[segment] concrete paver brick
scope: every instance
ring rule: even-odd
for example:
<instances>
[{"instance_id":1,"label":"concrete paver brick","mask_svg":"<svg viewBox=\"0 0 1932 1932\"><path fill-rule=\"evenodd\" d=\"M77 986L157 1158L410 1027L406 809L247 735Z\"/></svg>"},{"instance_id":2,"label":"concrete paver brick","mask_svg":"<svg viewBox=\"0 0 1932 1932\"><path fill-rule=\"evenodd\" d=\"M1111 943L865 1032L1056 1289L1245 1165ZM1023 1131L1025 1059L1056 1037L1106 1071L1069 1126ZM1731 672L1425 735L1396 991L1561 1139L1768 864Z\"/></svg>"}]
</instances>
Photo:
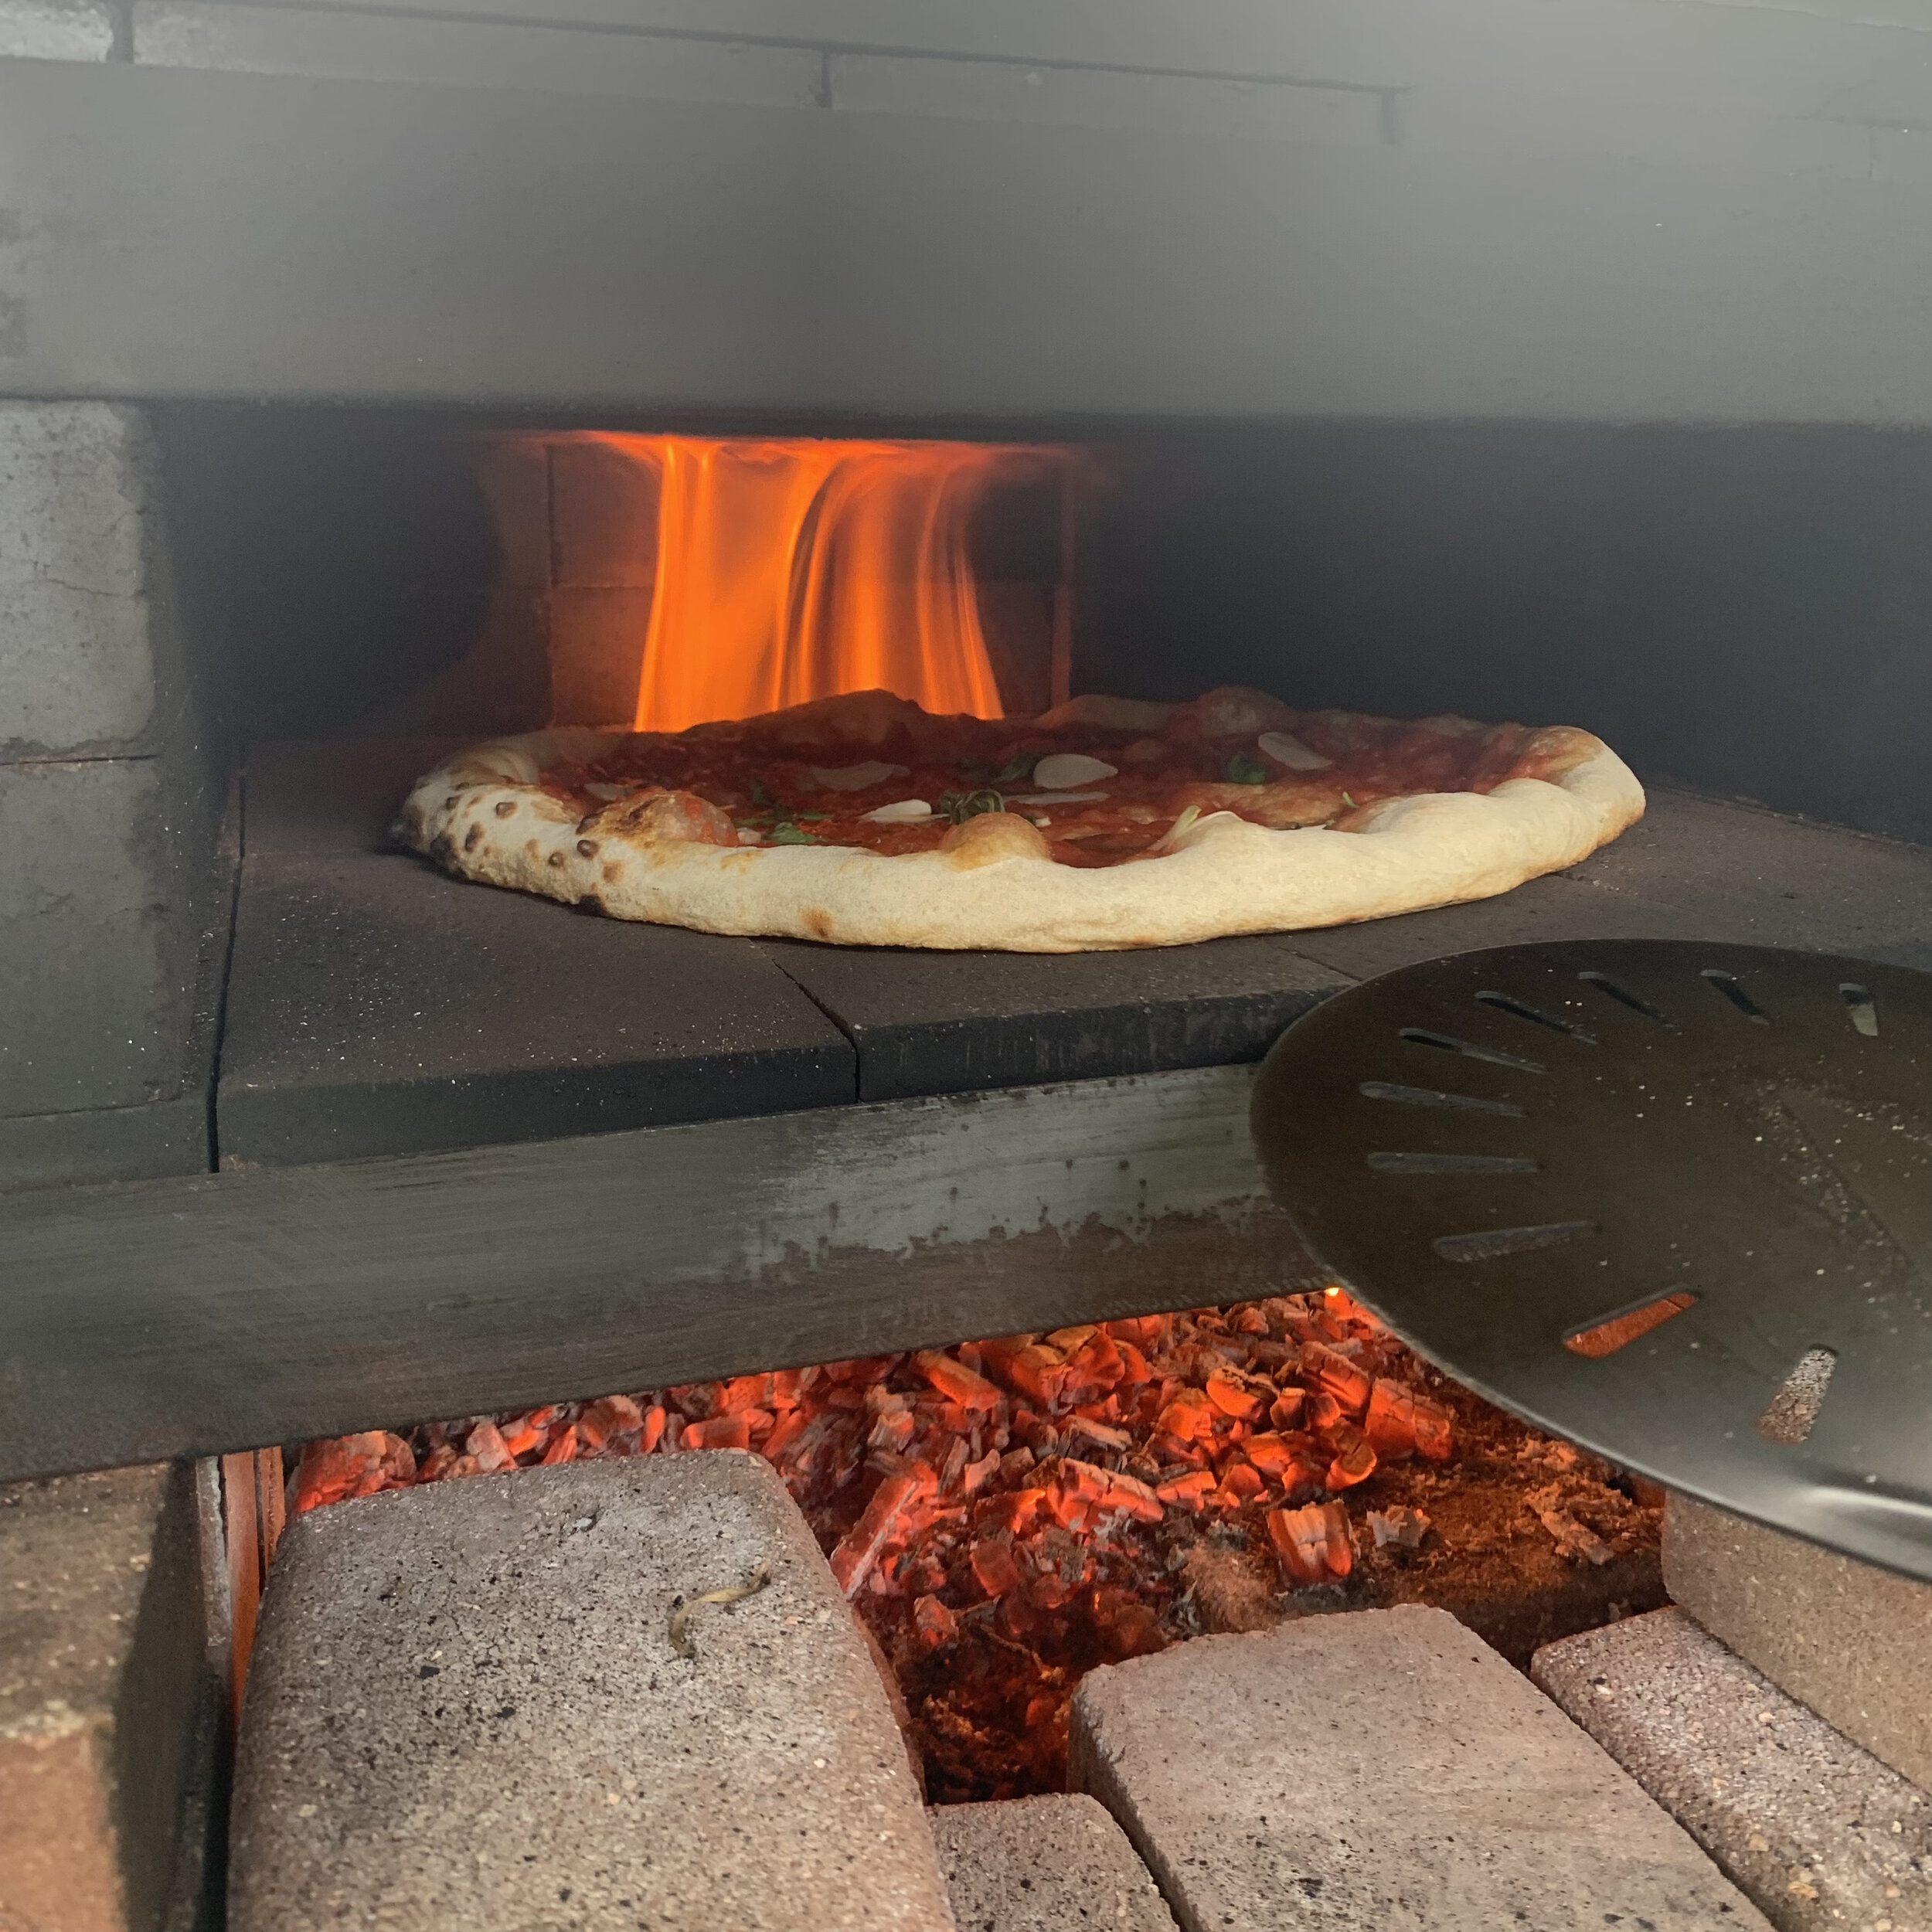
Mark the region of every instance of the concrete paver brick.
<instances>
[{"instance_id":1,"label":"concrete paver brick","mask_svg":"<svg viewBox=\"0 0 1932 1932\"><path fill-rule=\"evenodd\" d=\"M1260 1634L1209 1638L1088 1675L1073 1702L1070 1779L1107 1803L1140 1849L1185 1932L1496 1932L1496 1928L1648 1924L1655 1932L1762 1930L1766 1923L1683 1832L1604 1753L1488 1647L1444 1611L1410 1607L1308 1617Z\"/></svg>"},{"instance_id":2,"label":"concrete paver brick","mask_svg":"<svg viewBox=\"0 0 1932 1932\"><path fill-rule=\"evenodd\" d=\"M1932 1783L1932 1588L1673 1493L1666 1508L1662 1555L1665 1582L1672 1600L1757 1670L1906 1778L1929 1788Z\"/></svg>"},{"instance_id":3,"label":"concrete paver brick","mask_svg":"<svg viewBox=\"0 0 1932 1932\"><path fill-rule=\"evenodd\" d=\"M1066 1794L934 1808L929 1815L960 1932L1172 1932L1175 1921L1131 1843L1106 1808L1086 1794Z\"/></svg>"},{"instance_id":4,"label":"concrete paver brick","mask_svg":"<svg viewBox=\"0 0 1932 1932\"><path fill-rule=\"evenodd\" d=\"M1546 1647L1532 1662L1534 1679L1689 1830L1781 1932L1887 1926L1899 1932L1932 1929L1932 1799L1768 1682L1678 1607L1635 1617Z\"/></svg>"},{"instance_id":5,"label":"concrete paver brick","mask_svg":"<svg viewBox=\"0 0 1932 1932\"><path fill-rule=\"evenodd\" d=\"M832 1927L946 1932L953 1923L924 1812L869 1654L806 1524L770 1466L748 1453L723 1451L537 1469L392 1492L310 1512L285 1533L266 1590L238 1750L229 1913L232 1932L379 1923L388 1932L485 1925L537 1928L735 1927L740 1932L818 1932ZM692 1600L750 1583L764 1568L770 1586L729 1606ZM691 1606L681 1655L670 1622L680 1597Z\"/></svg>"}]
</instances>

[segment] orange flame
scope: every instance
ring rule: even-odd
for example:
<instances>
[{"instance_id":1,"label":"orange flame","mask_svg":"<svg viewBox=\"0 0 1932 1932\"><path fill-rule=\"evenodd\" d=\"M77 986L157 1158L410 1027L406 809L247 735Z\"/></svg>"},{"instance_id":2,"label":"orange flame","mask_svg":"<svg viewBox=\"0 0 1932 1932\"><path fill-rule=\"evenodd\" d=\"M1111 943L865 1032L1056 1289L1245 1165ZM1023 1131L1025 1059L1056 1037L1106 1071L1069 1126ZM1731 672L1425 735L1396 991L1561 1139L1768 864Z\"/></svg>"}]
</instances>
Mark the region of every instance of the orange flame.
<instances>
[{"instance_id":1,"label":"orange flame","mask_svg":"<svg viewBox=\"0 0 1932 1932\"><path fill-rule=\"evenodd\" d=\"M638 730L678 730L700 722L756 715L817 697L880 687L937 713L999 717L1002 704L981 622L968 541L971 515L993 485L1038 474L1066 458L1052 448L933 441L748 440L612 434L597 438L656 474L658 560L634 717Z\"/></svg>"}]
</instances>

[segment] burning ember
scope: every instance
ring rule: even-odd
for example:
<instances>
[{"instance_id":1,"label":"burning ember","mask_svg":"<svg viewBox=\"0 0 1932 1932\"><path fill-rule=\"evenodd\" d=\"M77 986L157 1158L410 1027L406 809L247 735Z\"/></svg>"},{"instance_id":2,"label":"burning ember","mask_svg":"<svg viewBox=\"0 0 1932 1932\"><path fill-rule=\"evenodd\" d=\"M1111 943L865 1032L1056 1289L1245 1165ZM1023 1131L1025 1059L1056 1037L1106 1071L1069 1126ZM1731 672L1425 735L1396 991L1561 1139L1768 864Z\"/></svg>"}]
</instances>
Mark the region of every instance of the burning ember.
<instances>
[{"instance_id":1,"label":"burning ember","mask_svg":"<svg viewBox=\"0 0 1932 1932\"><path fill-rule=\"evenodd\" d=\"M1430 1370L1338 1287L1319 1293L753 1376L391 1434L379 1431L310 1444L294 1478L294 1509L444 1478L593 1457L750 1447L779 1469L898 1676L936 1801L955 1801L1063 1788L1066 1702L1083 1672L1206 1631L1252 1629L1308 1611L1420 1600L1449 1607L1509 1654L1662 1600L1656 1558L1658 1509L1606 1465L1526 1430Z\"/></svg>"},{"instance_id":2,"label":"burning ember","mask_svg":"<svg viewBox=\"0 0 1932 1932\"><path fill-rule=\"evenodd\" d=\"M1070 472L1071 454L1048 447L936 441L715 438L602 434L590 438L651 474L656 493L655 570L634 720L638 730L677 731L701 722L751 716L817 697L883 688L935 713L999 718L1005 710L981 621L968 541L973 515L994 488Z\"/></svg>"}]
</instances>

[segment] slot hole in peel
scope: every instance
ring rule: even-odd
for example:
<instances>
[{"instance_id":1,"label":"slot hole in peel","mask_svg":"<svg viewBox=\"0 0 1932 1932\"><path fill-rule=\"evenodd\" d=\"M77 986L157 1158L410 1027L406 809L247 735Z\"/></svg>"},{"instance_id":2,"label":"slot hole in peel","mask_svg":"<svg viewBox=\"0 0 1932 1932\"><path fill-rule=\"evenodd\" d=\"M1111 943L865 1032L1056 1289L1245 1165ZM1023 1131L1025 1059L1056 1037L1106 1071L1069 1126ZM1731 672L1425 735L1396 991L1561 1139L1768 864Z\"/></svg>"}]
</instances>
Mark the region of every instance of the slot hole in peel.
<instances>
[{"instance_id":1,"label":"slot hole in peel","mask_svg":"<svg viewBox=\"0 0 1932 1932\"><path fill-rule=\"evenodd\" d=\"M1421 1028L1406 1027L1399 1029L1399 1036L1405 1041L1456 1053L1481 1062L1542 1075L1549 1070L1540 1064L1473 1043Z\"/></svg>"},{"instance_id":2,"label":"slot hole in peel","mask_svg":"<svg viewBox=\"0 0 1932 1932\"><path fill-rule=\"evenodd\" d=\"M1546 1013L1502 992L1483 991L1475 994L1477 1002L1493 1009L1593 1046L1598 1043L1594 1036L1584 1029L1561 1018Z\"/></svg>"},{"instance_id":3,"label":"slot hole in peel","mask_svg":"<svg viewBox=\"0 0 1932 1932\"><path fill-rule=\"evenodd\" d=\"M1594 1221L1576 1221L1468 1232L1434 1237L1430 1246L1440 1259L1460 1264L1473 1264L1556 1247L1596 1235L1599 1230Z\"/></svg>"},{"instance_id":4,"label":"slot hole in peel","mask_svg":"<svg viewBox=\"0 0 1932 1932\"><path fill-rule=\"evenodd\" d=\"M1879 1033L1879 1016L1876 1001L1867 987L1855 982L1842 982L1838 989L1854 1030L1866 1038L1876 1038Z\"/></svg>"},{"instance_id":5,"label":"slot hole in peel","mask_svg":"<svg viewBox=\"0 0 1932 1932\"><path fill-rule=\"evenodd\" d=\"M1634 1012L1667 1027L1673 1025L1665 1013L1607 974L1595 971L1583 971L1577 975L1580 980Z\"/></svg>"},{"instance_id":6,"label":"slot hole in peel","mask_svg":"<svg viewBox=\"0 0 1932 1932\"><path fill-rule=\"evenodd\" d=\"M1756 1024L1767 1026L1770 1023L1768 1015L1760 1008L1736 976L1720 968L1702 968L1700 976L1743 1015Z\"/></svg>"},{"instance_id":7,"label":"slot hole in peel","mask_svg":"<svg viewBox=\"0 0 1932 1932\"><path fill-rule=\"evenodd\" d=\"M1369 1080L1359 1083L1358 1090L1365 1098L1435 1108L1471 1111L1512 1118L1525 1118L1525 1109L1512 1103Z\"/></svg>"},{"instance_id":8,"label":"slot hole in peel","mask_svg":"<svg viewBox=\"0 0 1932 1932\"><path fill-rule=\"evenodd\" d=\"M1396 1175L1519 1174L1541 1172L1541 1162L1531 1157L1420 1151L1372 1151L1366 1155L1366 1164L1372 1172Z\"/></svg>"},{"instance_id":9,"label":"slot hole in peel","mask_svg":"<svg viewBox=\"0 0 1932 1932\"><path fill-rule=\"evenodd\" d=\"M1784 1444L1802 1444L1811 1434L1838 1361L1835 1352L1820 1345L1807 1349L1787 1375L1756 1423L1757 1432L1767 1440Z\"/></svg>"},{"instance_id":10,"label":"slot hole in peel","mask_svg":"<svg viewBox=\"0 0 1932 1932\"><path fill-rule=\"evenodd\" d=\"M1662 1296L1647 1298L1598 1318L1595 1321L1569 1331L1563 1338L1564 1345L1577 1354L1597 1359L1614 1353L1694 1305L1699 1298L1689 1291L1676 1291Z\"/></svg>"}]
</instances>

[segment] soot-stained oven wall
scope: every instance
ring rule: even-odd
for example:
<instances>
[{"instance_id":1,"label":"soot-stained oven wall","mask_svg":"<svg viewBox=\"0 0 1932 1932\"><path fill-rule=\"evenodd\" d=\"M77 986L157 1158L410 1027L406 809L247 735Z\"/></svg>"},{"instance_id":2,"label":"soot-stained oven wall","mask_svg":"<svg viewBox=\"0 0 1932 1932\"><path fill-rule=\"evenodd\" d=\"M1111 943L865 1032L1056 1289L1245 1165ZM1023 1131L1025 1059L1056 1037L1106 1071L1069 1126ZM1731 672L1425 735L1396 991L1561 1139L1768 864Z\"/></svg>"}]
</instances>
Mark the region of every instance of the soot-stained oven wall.
<instances>
[{"instance_id":1,"label":"soot-stained oven wall","mask_svg":"<svg viewBox=\"0 0 1932 1932\"><path fill-rule=\"evenodd\" d=\"M1932 838L1932 767L1923 754L1932 682L1932 436L1855 429L1355 425L1203 431L1146 437L1119 449L1116 488L1100 503L1082 545L1076 683L1177 699L1216 681L1253 682L1302 704L1580 724L1600 733L1644 773L1897 838Z\"/></svg>"}]
</instances>

